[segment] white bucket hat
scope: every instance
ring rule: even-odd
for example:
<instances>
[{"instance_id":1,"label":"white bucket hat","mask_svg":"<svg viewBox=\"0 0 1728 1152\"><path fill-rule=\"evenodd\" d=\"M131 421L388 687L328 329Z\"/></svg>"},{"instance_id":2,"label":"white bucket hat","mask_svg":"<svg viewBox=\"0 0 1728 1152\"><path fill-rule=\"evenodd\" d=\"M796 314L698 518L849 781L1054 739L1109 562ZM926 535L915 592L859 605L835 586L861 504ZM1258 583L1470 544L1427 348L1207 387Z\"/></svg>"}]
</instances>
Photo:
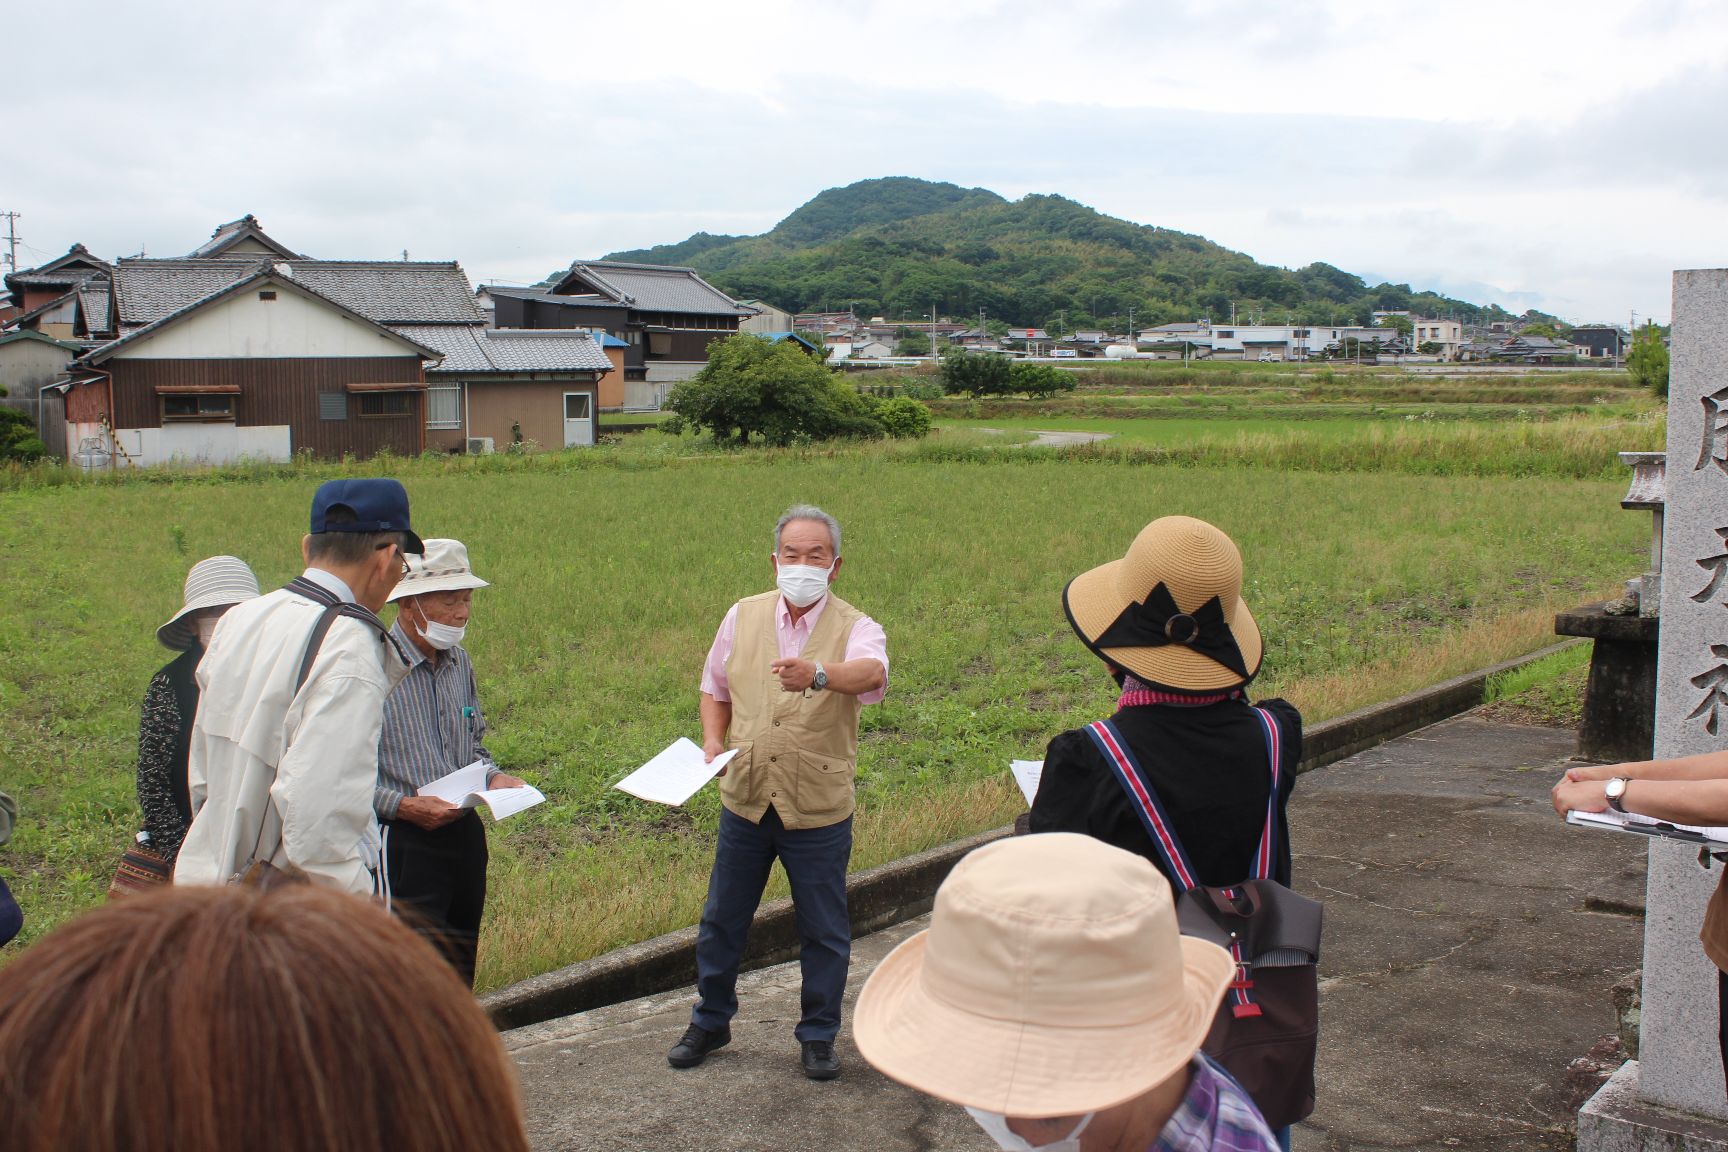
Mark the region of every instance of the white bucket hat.
<instances>
[{"instance_id":1,"label":"white bucket hat","mask_svg":"<svg viewBox=\"0 0 1728 1152\"><path fill-rule=\"evenodd\" d=\"M1228 952L1209 942L1180 935L1169 884L1146 859L1084 835L1050 833L1008 838L978 849L961 860L938 890L930 928L907 940L882 961L861 991L854 1014L854 1040L865 1059L886 1075L940 1100L1027 1119L1071 1115L1113 1107L1144 1093L1185 1066L1204 1040L1235 969Z\"/></svg>"},{"instance_id":2,"label":"white bucket hat","mask_svg":"<svg viewBox=\"0 0 1728 1152\"><path fill-rule=\"evenodd\" d=\"M438 538L423 540L423 555L407 557L408 571L400 580L388 598L389 603L424 593L488 587L490 583L473 575L465 546L455 539Z\"/></svg>"},{"instance_id":3,"label":"white bucket hat","mask_svg":"<svg viewBox=\"0 0 1728 1152\"><path fill-rule=\"evenodd\" d=\"M256 576L244 561L231 555L220 555L200 561L190 569L184 583L182 609L155 633L160 643L173 650L186 651L197 645L197 635L191 615L202 609L219 607L226 608L261 594Z\"/></svg>"}]
</instances>

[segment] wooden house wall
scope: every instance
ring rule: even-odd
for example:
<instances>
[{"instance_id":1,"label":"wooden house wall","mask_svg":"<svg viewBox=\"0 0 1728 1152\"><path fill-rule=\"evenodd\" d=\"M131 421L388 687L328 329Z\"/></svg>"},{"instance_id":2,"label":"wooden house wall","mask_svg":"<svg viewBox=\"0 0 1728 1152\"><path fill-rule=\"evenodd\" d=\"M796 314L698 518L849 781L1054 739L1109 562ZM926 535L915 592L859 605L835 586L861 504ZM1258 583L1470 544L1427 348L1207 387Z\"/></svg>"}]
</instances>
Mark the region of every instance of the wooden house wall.
<instances>
[{"instance_id":1,"label":"wooden house wall","mask_svg":"<svg viewBox=\"0 0 1728 1152\"><path fill-rule=\"evenodd\" d=\"M115 359L104 366L113 376L115 429L157 427L161 424L160 400L155 390L159 386L239 386L235 423L240 426L289 425L294 451L310 450L323 459L350 453L366 457L385 449L403 456L421 452L425 434L425 395L415 391L408 415L380 417L360 416L360 395L346 393L347 384L376 383L425 384L422 363L416 356L380 357L197 360ZM348 419L327 421L319 418L319 393L345 393Z\"/></svg>"}]
</instances>

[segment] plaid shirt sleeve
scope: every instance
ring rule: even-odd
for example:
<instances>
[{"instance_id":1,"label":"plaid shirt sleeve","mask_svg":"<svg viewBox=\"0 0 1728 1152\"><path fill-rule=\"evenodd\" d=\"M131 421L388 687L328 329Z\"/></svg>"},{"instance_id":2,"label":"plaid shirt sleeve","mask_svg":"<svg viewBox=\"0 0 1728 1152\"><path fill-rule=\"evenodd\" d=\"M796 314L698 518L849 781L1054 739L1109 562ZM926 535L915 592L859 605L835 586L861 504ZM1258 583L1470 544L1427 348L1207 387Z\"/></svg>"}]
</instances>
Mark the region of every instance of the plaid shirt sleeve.
<instances>
[{"instance_id":1,"label":"plaid shirt sleeve","mask_svg":"<svg viewBox=\"0 0 1728 1152\"><path fill-rule=\"evenodd\" d=\"M1203 1053L1196 1053L1190 1066L1191 1076L1189 1088L1181 1104L1165 1126L1150 1152L1279 1152L1277 1142L1249 1096L1228 1073Z\"/></svg>"}]
</instances>

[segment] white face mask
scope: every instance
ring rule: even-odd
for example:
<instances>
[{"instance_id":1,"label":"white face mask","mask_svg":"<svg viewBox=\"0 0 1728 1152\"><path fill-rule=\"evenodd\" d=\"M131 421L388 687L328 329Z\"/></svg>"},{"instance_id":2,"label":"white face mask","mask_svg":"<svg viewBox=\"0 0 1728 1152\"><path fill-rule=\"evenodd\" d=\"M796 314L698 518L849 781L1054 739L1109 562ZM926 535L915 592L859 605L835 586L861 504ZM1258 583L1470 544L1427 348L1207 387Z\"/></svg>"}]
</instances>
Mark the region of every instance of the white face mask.
<instances>
[{"instance_id":1,"label":"white face mask","mask_svg":"<svg viewBox=\"0 0 1728 1152\"><path fill-rule=\"evenodd\" d=\"M1079 1152L1081 1135L1095 1116L1095 1112L1086 1113L1066 1137L1051 1143L1034 1145L1010 1129L1005 1115L980 1110L967 1106L966 1111L974 1120L995 1142L1005 1152Z\"/></svg>"},{"instance_id":2,"label":"white face mask","mask_svg":"<svg viewBox=\"0 0 1728 1152\"><path fill-rule=\"evenodd\" d=\"M808 565L792 565L777 562L777 585L787 602L796 607L803 608L814 604L827 590L831 568Z\"/></svg>"},{"instance_id":3,"label":"white face mask","mask_svg":"<svg viewBox=\"0 0 1728 1152\"><path fill-rule=\"evenodd\" d=\"M436 650L443 651L453 648L461 643L465 635L465 626L457 627L430 620L416 604L420 617L420 622L416 627L424 639Z\"/></svg>"}]
</instances>

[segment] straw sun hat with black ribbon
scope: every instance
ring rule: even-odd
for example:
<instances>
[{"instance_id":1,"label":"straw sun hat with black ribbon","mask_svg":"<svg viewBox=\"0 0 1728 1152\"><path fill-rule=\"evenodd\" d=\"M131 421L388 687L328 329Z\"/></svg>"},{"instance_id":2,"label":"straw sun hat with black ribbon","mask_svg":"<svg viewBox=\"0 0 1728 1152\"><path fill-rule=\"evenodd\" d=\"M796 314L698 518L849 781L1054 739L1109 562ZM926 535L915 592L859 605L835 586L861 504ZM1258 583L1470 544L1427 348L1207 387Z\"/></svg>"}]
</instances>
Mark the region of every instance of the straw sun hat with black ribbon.
<instances>
[{"instance_id":1,"label":"straw sun hat with black ribbon","mask_svg":"<svg viewBox=\"0 0 1728 1152\"><path fill-rule=\"evenodd\" d=\"M1194 693L1223 691L1245 685L1258 671L1264 654L1260 630L1240 595L1243 569L1239 550L1226 534L1204 521L1184 516L1169 516L1152 521L1137 536L1124 557L1085 572L1070 582L1062 594L1069 623L1092 652L1150 686Z\"/></svg>"}]
</instances>

